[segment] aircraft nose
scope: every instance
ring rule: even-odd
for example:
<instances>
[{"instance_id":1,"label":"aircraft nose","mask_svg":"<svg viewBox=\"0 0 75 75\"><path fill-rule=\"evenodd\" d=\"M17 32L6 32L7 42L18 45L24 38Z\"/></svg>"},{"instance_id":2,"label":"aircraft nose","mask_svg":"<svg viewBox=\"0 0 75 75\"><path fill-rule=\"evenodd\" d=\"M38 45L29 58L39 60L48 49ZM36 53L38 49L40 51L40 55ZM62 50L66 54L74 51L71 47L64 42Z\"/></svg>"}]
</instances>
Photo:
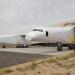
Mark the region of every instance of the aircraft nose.
<instances>
[{"instance_id":1,"label":"aircraft nose","mask_svg":"<svg viewBox=\"0 0 75 75\"><path fill-rule=\"evenodd\" d=\"M42 33L38 32L29 32L25 37L26 40L29 41L37 41L43 38L41 38Z\"/></svg>"},{"instance_id":2,"label":"aircraft nose","mask_svg":"<svg viewBox=\"0 0 75 75\"><path fill-rule=\"evenodd\" d=\"M35 41L36 40L38 35L37 34L36 32L30 32L26 35L25 39L28 41Z\"/></svg>"},{"instance_id":3,"label":"aircraft nose","mask_svg":"<svg viewBox=\"0 0 75 75\"><path fill-rule=\"evenodd\" d=\"M32 39L33 38L29 35L26 35L25 39L28 41L31 41Z\"/></svg>"},{"instance_id":4,"label":"aircraft nose","mask_svg":"<svg viewBox=\"0 0 75 75\"><path fill-rule=\"evenodd\" d=\"M34 32L30 32L26 35L25 39L28 41L32 41L35 37L33 36L35 36Z\"/></svg>"}]
</instances>

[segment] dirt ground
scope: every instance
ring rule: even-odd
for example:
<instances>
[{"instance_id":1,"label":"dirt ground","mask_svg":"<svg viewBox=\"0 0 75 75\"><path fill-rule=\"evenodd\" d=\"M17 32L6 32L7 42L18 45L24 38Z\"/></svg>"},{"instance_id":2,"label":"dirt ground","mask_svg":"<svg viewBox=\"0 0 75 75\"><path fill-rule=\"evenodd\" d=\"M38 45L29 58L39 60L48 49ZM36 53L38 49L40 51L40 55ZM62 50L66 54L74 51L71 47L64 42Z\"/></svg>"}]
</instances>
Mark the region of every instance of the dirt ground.
<instances>
[{"instance_id":1,"label":"dirt ground","mask_svg":"<svg viewBox=\"0 0 75 75\"><path fill-rule=\"evenodd\" d=\"M43 59L36 61L23 64L21 64L13 66L6 68L0 70L0 75L75 75L75 52L73 52L59 56L52 57Z\"/></svg>"}]
</instances>

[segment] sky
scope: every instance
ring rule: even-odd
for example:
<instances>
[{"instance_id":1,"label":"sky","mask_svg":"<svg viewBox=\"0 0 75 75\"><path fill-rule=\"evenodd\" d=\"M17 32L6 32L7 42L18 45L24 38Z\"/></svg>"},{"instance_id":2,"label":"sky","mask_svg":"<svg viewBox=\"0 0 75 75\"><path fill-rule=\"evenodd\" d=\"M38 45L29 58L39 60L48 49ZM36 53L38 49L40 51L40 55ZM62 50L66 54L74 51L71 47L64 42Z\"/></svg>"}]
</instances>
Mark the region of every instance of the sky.
<instances>
[{"instance_id":1,"label":"sky","mask_svg":"<svg viewBox=\"0 0 75 75\"><path fill-rule=\"evenodd\" d=\"M0 0L0 34L6 34L17 33L21 33L23 31L25 32L30 30L30 29L35 27L38 26L49 26L53 24L68 20L75 20L75 0Z\"/></svg>"}]
</instances>

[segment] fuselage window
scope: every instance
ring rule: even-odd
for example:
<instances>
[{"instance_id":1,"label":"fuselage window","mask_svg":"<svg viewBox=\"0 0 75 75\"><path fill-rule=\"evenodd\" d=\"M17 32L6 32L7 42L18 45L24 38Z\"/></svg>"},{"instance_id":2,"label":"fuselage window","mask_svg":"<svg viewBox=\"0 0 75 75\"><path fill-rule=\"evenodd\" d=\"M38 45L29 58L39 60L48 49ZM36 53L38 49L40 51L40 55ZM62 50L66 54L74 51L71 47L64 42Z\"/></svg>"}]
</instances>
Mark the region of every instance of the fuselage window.
<instances>
[{"instance_id":1,"label":"fuselage window","mask_svg":"<svg viewBox=\"0 0 75 75\"><path fill-rule=\"evenodd\" d=\"M35 29L32 31L36 31L43 32L43 30L41 29Z\"/></svg>"},{"instance_id":2,"label":"fuselage window","mask_svg":"<svg viewBox=\"0 0 75 75\"><path fill-rule=\"evenodd\" d=\"M34 29L33 31L38 31L38 29Z\"/></svg>"},{"instance_id":3,"label":"fuselage window","mask_svg":"<svg viewBox=\"0 0 75 75\"><path fill-rule=\"evenodd\" d=\"M41 29L38 30L41 32L43 32L43 30Z\"/></svg>"}]
</instances>

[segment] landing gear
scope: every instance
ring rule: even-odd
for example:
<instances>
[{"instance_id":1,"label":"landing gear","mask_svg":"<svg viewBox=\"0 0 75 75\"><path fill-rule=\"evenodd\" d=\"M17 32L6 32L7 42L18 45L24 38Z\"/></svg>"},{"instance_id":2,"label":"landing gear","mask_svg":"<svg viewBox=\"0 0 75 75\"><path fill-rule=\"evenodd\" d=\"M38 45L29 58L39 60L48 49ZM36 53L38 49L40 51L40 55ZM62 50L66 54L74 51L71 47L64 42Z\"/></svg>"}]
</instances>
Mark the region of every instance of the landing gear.
<instances>
[{"instance_id":1,"label":"landing gear","mask_svg":"<svg viewBox=\"0 0 75 75\"><path fill-rule=\"evenodd\" d=\"M2 43L2 48L6 48L6 47L5 43Z\"/></svg>"},{"instance_id":2,"label":"landing gear","mask_svg":"<svg viewBox=\"0 0 75 75\"><path fill-rule=\"evenodd\" d=\"M5 44L4 46L3 44L2 48L6 48Z\"/></svg>"},{"instance_id":3,"label":"landing gear","mask_svg":"<svg viewBox=\"0 0 75 75\"><path fill-rule=\"evenodd\" d=\"M15 47L18 48L28 48L28 45L23 46L25 45L23 44L19 44Z\"/></svg>"},{"instance_id":4,"label":"landing gear","mask_svg":"<svg viewBox=\"0 0 75 75\"><path fill-rule=\"evenodd\" d=\"M69 44L68 49L71 50L73 49L71 44L70 46Z\"/></svg>"},{"instance_id":5,"label":"landing gear","mask_svg":"<svg viewBox=\"0 0 75 75\"><path fill-rule=\"evenodd\" d=\"M57 51L62 51L62 45L59 41L57 44Z\"/></svg>"},{"instance_id":6,"label":"landing gear","mask_svg":"<svg viewBox=\"0 0 75 75\"><path fill-rule=\"evenodd\" d=\"M18 48L24 48L24 45L19 44L15 47Z\"/></svg>"},{"instance_id":7,"label":"landing gear","mask_svg":"<svg viewBox=\"0 0 75 75\"><path fill-rule=\"evenodd\" d=\"M72 44L68 46L68 49L71 50L75 49L75 44Z\"/></svg>"}]
</instances>

